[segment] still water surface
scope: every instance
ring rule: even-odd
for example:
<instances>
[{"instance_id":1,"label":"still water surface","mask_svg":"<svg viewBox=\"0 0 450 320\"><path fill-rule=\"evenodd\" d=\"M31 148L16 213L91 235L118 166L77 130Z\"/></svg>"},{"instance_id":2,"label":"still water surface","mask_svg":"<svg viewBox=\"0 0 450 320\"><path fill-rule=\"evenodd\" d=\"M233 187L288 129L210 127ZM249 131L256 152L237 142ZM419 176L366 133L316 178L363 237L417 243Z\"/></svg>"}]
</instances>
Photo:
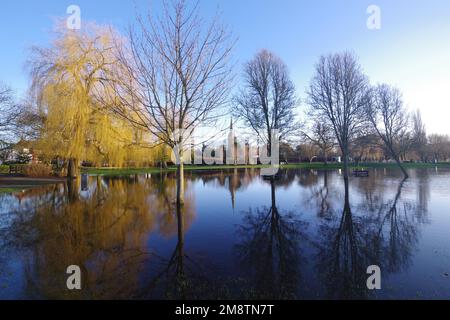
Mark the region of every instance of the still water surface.
<instances>
[{"instance_id":1,"label":"still water surface","mask_svg":"<svg viewBox=\"0 0 450 320\"><path fill-rule=\"evenodd\" d=\"M113 298L136 299L233 299L394 299L403 298L450 299L450 169L420 169L410 171L411 178L403 183L400 171L384 169L372 170L369 178L352 178L349 187L349 202L346 206L343 180L339 171L285 170L280 179L272 182L263 180L256 169L186 173L184 205L180 210L175 204L176 178L170 174L123 177L86 177L71 185L58 185L30 190L21 193L0 195L0 299L104 299ZM68 291L66 269L70 265L80 265L83 274L81 291ZM379 265L382 272L382 290L369 291L366 286L368 265Z\"/></svg>"}]
</instances>

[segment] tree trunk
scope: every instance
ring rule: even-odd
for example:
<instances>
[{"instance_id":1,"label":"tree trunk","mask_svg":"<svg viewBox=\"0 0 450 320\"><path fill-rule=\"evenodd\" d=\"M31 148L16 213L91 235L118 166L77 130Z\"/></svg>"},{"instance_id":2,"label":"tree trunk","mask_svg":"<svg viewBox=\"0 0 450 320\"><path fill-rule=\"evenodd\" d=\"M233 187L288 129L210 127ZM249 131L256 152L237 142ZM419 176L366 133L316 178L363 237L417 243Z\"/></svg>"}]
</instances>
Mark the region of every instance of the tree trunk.
<instances>
[{"instance_id":1,"label":"tree trunk","mask_svg":"<svg viewBox=\"0 0 450 320\"><path fill-rule=\"evenodd\" d=\"M271 181L271 201L272 209L276 207L276 191L274 179L272 176Z\"/></svg>"},{"instance_id":2,"label":"tree trunk","mask_svg":"<svg viewBox=\"0 0 450 320\"><path fill-rule=\"evenodd\" d=\"M182 211L182 207L180 203L177 203L177 218L178 234L177 255L178 259L177 274L179 275L183 273L184 271L183 263L184 259L184 233L185 229L183 212Z\"/></svg>"},{"instance_id":3,"label":"tree trunk","mask_svg":"<svg viewBox=\"0 0 450 320\"><path fill-rule=\"evenodd\" d=\"M349 187L349 183L348 178L347 176L347 180L344 180L345 198L345 203L344 207L346 208L345 211L350 211L350 200L349 195L350 197Z\"/></svg>"},{"instance_id":4,"label":"tree trunk","mask_svg":"<svg viewBox=\"0 0 450 320\"><path fill-rule=\"evenodd\" d=\"M271 157L271 153L272 141L272 132L270 128L268 130L268 137L267 152L267 156L270 157Z\"/></svg>"},{"instance_id":5,"label":"tree trunk","mask_svg":"<svg viewBox=\"0 0 450 320\"><path fill-rule=\"evenodd\" d=\"M78 162L76 159L70 158L68 164L68 170L67 177L70 179L75 179L77 178L79 174L78 166Z\"/></svg>"},{"instance_id":6,"label":"tree trunk","mask_svg":"<svg viewBox=\"0 0 450 320\"><path fill-rule=\"evenodd\" d=\"M344 169L344 180L347 186L348 186L349 176L349 172L348 168L349 164L348 157L348 151L346 146L343 151Z\"/></svg>"},{"instance_id":7,"label":"tree trunk","mask_svg":"<svg viewBox=\"0 0 450 320\"><path fill-rule=\"evenodd\" d=\"M404 175L404 178L407 179L409 178L409 176L406 171L401 162L399 157L396 152L395 152L393 147L391 143L389 146L389 150L390 152L397 164L400 168Z\"/></svg>"},{"instance_id":8,"label":"tree trunk","mask_svg":"<svg viewBox=\"0 0 450 320\"><path fill-rule=\"evenodd\" d=\"M398 156L394 156L394 159L402 171L404 175L404 178L407 179L409 178L409 176L407 172L406 171L406 170L400 161Z\"/></svg>"},{"instance_id":9,"label":"tree trunk","mask_svg":"<svg viewBox=\"0 0 450 320\"><path fill-rule=\"evenodd\" d=\"M181 156L180 158L180 163L178 164L177 177L177 204L182 205L180 206L184 205L184 166Z\"/></svg>"},{"instance_id":10,"label":"tree trunk","mask_svg":"<svg viewBox=\"0 0 450 320\"><path fill-rule=\"evenodd\" d=\"M78 200L79 192L79 188L78 181L74 179L70 179L67 181L67 185L68 197L70 203L76 202Z\"/></svg>"}]
</instances>

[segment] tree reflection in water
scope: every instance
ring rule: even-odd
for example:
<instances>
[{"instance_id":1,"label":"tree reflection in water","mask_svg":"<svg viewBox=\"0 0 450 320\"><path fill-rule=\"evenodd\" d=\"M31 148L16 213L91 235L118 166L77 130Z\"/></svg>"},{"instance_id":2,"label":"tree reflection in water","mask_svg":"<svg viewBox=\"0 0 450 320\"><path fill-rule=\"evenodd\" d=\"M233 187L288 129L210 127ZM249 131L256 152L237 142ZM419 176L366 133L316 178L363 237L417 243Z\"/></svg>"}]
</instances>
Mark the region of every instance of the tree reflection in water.
<instances>
[{"instance_id":1,"label":"tree reflection in water","mask_svg":"<svg viewBox=\"0 0 450 320\"><path fill-rule=\"evenodd\" d=\"M369 265L378 265L381 269L384 280L390 273L397 272L408 267L408 263L418 239L417 222L414 218L415 210L414 203L407 201L400 202L401 194L405 181L404 179L398 186L394 199L385 204L382 197L378 197L379 204L372 201L357 207L357 215L353 214L349 197L349 186L345 183L345 196L343 212L337 224L336 219L322 224L321 229L322 237L318 243L318 251L317 268L326 289L326 297L330 299L357 299L368 298L377 293L367 289L366 283L368 276L366 272Z\"/></svg>"},{"instance_id":2,"label":"tree reflection in water","mask_svg":"<svg viewBox=\"0 0 450 320\"><path fill-rule=\"evenodd\" d=\"M301 259L300 244L306 237L304 232L307 227L305 223L297 219L298 217L292 212L280 213L276 204L276 193L275 182L272 178L270 182L271 188L271 206L245 212L242 225L238 226L237 233L240 241L235 247L236 256L246 273L246 279L249 285L247 298L268 299L284 299L295 298L300 280L300 271Z\"/></svg>"},{"instance_id":3,"label":"tree reflection in water","mask_svg":"<svg viewBox=\"0 0 450 320\"><path fill-rule=\"evenodd\" d=\"M194 299L217 298L217 288L207 277L208 272L207 269L208 263L200 259L196 260L196 257L186 252L185 245L185 224L186 214L184 204L183 206L178 201L175 205L177 226L177 242L174 251L168 260L159 257L158 265L160 266L156 273L138 294L138 298L150 298L157 299L161 298L170 299Z\"/></svg>"},{"instance_id":4,"label":"tree reflection in water","mask_svg":"<svg viewBox=\"0 0 450 320\"><path fill-rule=\"evenodd\" d=\"M25 262L25 274L27 286L27 296L31 298L90 298L95 299L118 298L130 298L136 295L141 284L140 275L145 265L158 260L156 254L149 249L147 242L150 234L157 231L169 236L177 227L177 219L173 219L167 208L168 198L175 198L175 187L173 179L168 179L163 192L154 192L153 180L137 181L138 177L126 178L99 178L91 185L88 193L79 192L80 188L76 181L63 186L32 190L26 195L19 195L25 199L8 230L7 237L9 246L13 245L22 252ZM69 265L79 265L82 270L83 291L68 291L66 285L67 276L66 270ZM195 216L192 199L188 196L184 208L184 222L189 226Z\"/></svg>"},{"instance_id":5,"label":"tree reflection in water","mask_svg":"<svg viewBox=\"0 0 450 320\"><path fill-rule=\"evenodd\" d=\"M327 294L329 298L358 298L365 295L365 266L368 266L366 258L362 252L364 239L361 236L360 230L361 224L354 220L351 210L349 198L349 190L348 181L345 184L345 199L343 211L337 226L328 224L321 225L320 231L323 236L320 240L319 248L318 267L319 274L322 276L327 288Z\"/></svg>"},{"instance_id":6,"label":"tree reflection in water","mask_svg":"<svg viewBox=\"0 0 450 320\"><path fill-rule=\"evenodd\" d=\"M309 188L312 196L305 198L305 206L311 207L316 211L319 218L323 218L327 219L332 216L332 200L330 194L329 181L330 179L328 170L322 171L323 183L317 182ZM314 173L317 175L320 173Z\"/></svg>"},{"instance_id":7,"label":"tree reflection in water","mask_svg":"<svg viewBox=\"0 0 450 320\"><path fill-rule=\"evenodd\" d=\"M185 174L184 205L176 202L176 181L171 173L151 176L134 176L123 178L91 177L86 181L35 189L0 197L0 279L5 280L3 269L10 268L7 255L11 252L21 264L19 272L25 286L20 298L95 299L119 298L192 299L242 298L255 299L292 299L304 297L337 299L370 298L378 293L366 290L367 267L374 264L381 267L383 294L387 291L383 285L388 276L411 267L418 242L420 224L429 220L426 214L430 185L426 172L412 175L412 180L403 181L392 191L392 177L380 171L367 179L353 179L350 186L337 184L338 173L303 170L281 171L280 179L262 182L258 172L253 170L219 171ZM199 189L207 193L222 189L222 195L238 209L242 209L242 195L254 195L253 201L258 203L239 215L234 211L224 212L223 219L218 213L213 195L197 209L195 194ZM277 187L292 193L299 195L301 205L305 210L300 220L299 214L287 209L294 200L277 204ZM67 291L67 267L74 264L83 268L82 291ZM264 206L258 188L270 184L271 201ZM202 215L197 228L190 230L197 214ZM198 238L208 243L211 237L211 244L199 245ZM188 229L192 237L187 238Z\"/></svg>"},{"instance_id":8,"label":"tree reflection in water","mask_svg":"<svg viewBox=\"0 0 450 320\"><path fill-rule=\"evenodd\" d=\"M411 259L413 251L418 242L418 226L421 222L417 217L417 205L411 201L404 201L400 202L402 190L406 180L403 180L399 185L396 193L394 199L386 204L379 204L381 214L378 218L377 222L379 226L378 232L374 238L375 245L378 250L380 265L386 271L391 273L403 271L410 266Z\"/></svg>"}]
</instances>

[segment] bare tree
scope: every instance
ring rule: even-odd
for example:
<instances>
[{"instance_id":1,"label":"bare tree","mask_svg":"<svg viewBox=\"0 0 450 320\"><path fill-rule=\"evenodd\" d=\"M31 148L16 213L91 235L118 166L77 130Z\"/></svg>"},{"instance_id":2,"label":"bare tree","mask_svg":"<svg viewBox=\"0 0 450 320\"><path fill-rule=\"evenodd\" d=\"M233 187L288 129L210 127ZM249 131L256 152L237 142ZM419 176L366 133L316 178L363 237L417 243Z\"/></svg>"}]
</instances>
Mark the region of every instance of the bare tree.
<instances>
[{"instance_id":1,"label":"bare tree","mask_svg":"<svg viewBox=\"0 0 450 320\"><path fill-rule=\"evenodd\" d=\"M408 178L408 175L400 160L400 155L402 152L402 142L404 137L408 135L409 125L409 121L408 114L403 102L401 93L398 89L385 84L380 84L374 88L371 103L366 105L366 112L367 118L376 133L381 139L392 157L401 169L405 177Z\"/></svg>"},{"instance_id":2,"label":"bare tree","mask_svg":"<svg viewBox=\"0 0 450 320\"><path fill-rule=\"evenodd\" d=\"M10 141L12 132L14 128L14 124L16 120L19 115L18 108L14 100L13 91L9 87L4 84L0 83L0 151L8 146L8 141Z\"/></svg>"},{"instance_id":3,"label":"bare tree","mask_svg":"<svg viewBox=\"0 0 450 320\"><path fill-rule=\"evenodd\" d=\"M315 68L315 74L311 82L308 92L308 102L315 114L332 127L342 153L344 164L344 180L348 182L348 169L350 142L360 128L364 120L363 113L364 106L368 101L368 79L363 73L356 57L352 53L345 52L321 57Z\"/></svg>"},{"instance_id":4,"label":"bare tree","mask_svg":"<svg viewBox=\"0 0 450 320\"><path fill-rule=\"evenodd\" d=\"M317 118L313 120L312 125L309 131L302 131L302 135L313 144L317 146L321 151L321 153L324 158L325 165L327 164L327 160L330 152L332 151L336 144L333 129L326 123Z\"/></svg>"},{"instance_id":5,"label":"bare tree","mask_svg":"<svg viewBox=\"0 0 450 320\"><path fill-rule=\"evenodd\" d=\"M428 150L431 157L433 158L434 162L443 161L447 161L448 158L449 160L450 152L450 138L448 135L432 134L428 137L429 142L429 146Z\"/></svg>"},{"instance_id":6,"label":"bare tree","mask_svg":"<svg viewBox=\"0 0 450 320\"><path fill-rule=\"evenodd\" d=\"M278 130L279 138L281 140L292 134L294 130L298 128L295 119L294 111L298 104L295 94L295 87L289 76L287 67L282 60L267 50L262 50L249 62L245 65L244 78L245 87L239 94L234 97L233 111L234 115L243 120L246 125L250 126L260 139L266 143L270 152L271 148L272 134L273 130Z\"/></svg>"},{"instance_id":7,"label":"bare tree","mask_svg":"<svg viewBox=\"0 0 450 320\"><path fill-rule=\"evenodd\" d=\"M112 81L114 91L118 98L113 108L114 112L137 126L145 128L158 139L175 151L178 159L178 190L177 199L182 201L183 187L183 166L184 146L196 127L214 123L218 116L216 111L226 104L232 75L229 60L233 44L230 34L218 22L217 17L207 25L200 17L198 6L188 7L184 1L174 1L169 4L165 2L163 17L153 17L149 14L147 19L138 16L138 27L130 31L130 48L120 48L118 58L128 77Z\"/></svg>"},{"instance_id":8,"label":"bare tree","mask_svg":"<svg viewBox=\"0 0 450 320\"><path fill-rule=\"evenodd\" d=\"M412 137L412 145L413 149L417 152L419 156L421 161L426 161L426 155L427 151L426 149L428 140L427 136L425 124L423 122L421 114L419 110L415 111L412 116L412 123L413 128Z\"/></svg>"},{"instance_id":9,"label":"bare tree","mask_svg":"<svg viewBox=\"0 0 450 320\"><path fill-rule=\"evenodd\" d=\"M377 134L373 132L372 128L369 130L363 130L353 139L350 151L351 157L358 166L361 161L372 160L381 160L384 150L382 143L379 138Z\"/></svg>"},{"instance_id":10,"label":"bare tree","mask_svg":"<svg viewBox=\"0 0 450 320\"><path fill-rule=\"evenodd\" d=\"M36 105L31 100L31 99L19 102L15 101L13 91L5 85L0 83L0 150L11 147L11 143L17 141L18 139L31 140L36 139L42 123L42 116L37 109Z\"/></svg>"},{"instance_id":11,"label":"bare tree","mask_svg":"<svg viewBox=\"0 0 450 320\"><path fill-rule=\"evenodd\" d=\"M14 132L16 136L28 141L36 141L40 136L45 124L46 114L40 110L35 100L30 97L21 102L17 109L18 114L14 123Z\"/></svg>"}]
</instances>

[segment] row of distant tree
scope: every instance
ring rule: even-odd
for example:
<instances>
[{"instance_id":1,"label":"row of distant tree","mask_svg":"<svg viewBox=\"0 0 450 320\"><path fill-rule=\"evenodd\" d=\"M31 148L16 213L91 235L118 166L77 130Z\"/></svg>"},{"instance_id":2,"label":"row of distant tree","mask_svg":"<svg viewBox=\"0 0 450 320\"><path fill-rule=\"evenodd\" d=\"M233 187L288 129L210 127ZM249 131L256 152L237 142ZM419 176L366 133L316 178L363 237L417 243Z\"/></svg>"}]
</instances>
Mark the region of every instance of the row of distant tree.
<instances>
[{"instance_id":1,"label":"row of distant tree","mask_svg":"<svg viewBox=\"0 0 450 320\"><path fill-rule=\"evenodd\" d=\"M217 126L218 121L228 110L270 148L273 130L277 129L283 142L301 138L303 142L299 149L306 158L319 157L327 159L334 155L341 156L345 166L345 178L348 179L348 163L350 159L392 159L401 166L402 160L417 159L423 161L444 160L448 159L449 137L427 134L419 112L412 114L405 107L400 90L387 84L372 85L353 53L345 52L323 56L318 60L308 90L300 100L286 66L280 58L268 50L262 50L244 66L243 73L237 92L232 90L236 86L232 52L237 43L234 36L215 18L207 23L199 16L198 6L191 6L182 1L166 3L162 15L137 16L135 24L125 37L111 26L84 25L82 30L68 30L62 24L50 48L33 48L27 67L30 72L31 84L28 97L22 104L15 103L11 89L4 87L0 90L0 148L6 149L10 142L20 138L32 142L33 148L44 159L63 158L68 164L70 176L76 176L80 161L88 161L96 165L124 166L129 164L140 165L166 161L170 149L178 150L180 158L187 156L182 148L175 148L188 142L178 131L190 134L198 127ZM296 118L300 109L306 116L303 122ZM183 167L180 163L179 175L182 179Z\"/></svg>"},{"instance_id":2,"label":"row of distant tree","mask_svg":"<svg viewBox=\"0 0 450 320\"><path fill-rule=\"evenodd\" d=\"M431 163L448 162L450 158L450 138L448 135L432 134L427 136L426 140L422 140L418 145L412 138L409 142L409 144L400 155L401 162L420 162ZM307 137L303 142L295 144L286 143L282 143L280 147L280 153L281 161L289 163L304 162L330 162L335 161L341 157L340 149L335 146L325 149L320 142L311 141ZM382 141L376 136L372 135L360 136L354 141L350 150L350 160L354 162L382 162L393 161L390 154L390 151L385 148Z\"/></svg>"},{"instance_id":3,"label":"row of distant tree","mask_svg":"<svg viewBox=\"0 0 450 320\"><path fill-rule=\"evenodd\" d=\"M427 134L420 112L417 111L410 114L406 113L406 120L402 127L402 135L395 139L393 145L394 152L398 154L398 159L402 162L447 162L450 158L450 136L441 134ZM342 154L341 153L336 143L331 129L319 121L315 121L310 124L309 131L303 131L303 143L297 145L295 149L291 146L284 145L282 152L292 159L299 156L303 161L314 160L327 162L327 160L334 159ZM349 150L350 159L355 162L373 162L392 161L396 159L392 156L392 151L380 135L373 131L369 129L365 128L359 132L352 141Z\"/></svg>"},{"instance_id":4,"label":"row of distant tree","mask_svg":"<svg viewBox=\"0 0 450 320\"><path fill-rule=\"evenodd\" d=\"M346 168L350 159L354 161L374 161L391 160L397 162L407 178L407 174L401 165L403 161L446 161L449 157L449 137L435 134L427 136L426 129L419 111L412 113L405 107L400 90L387 84L372 85L359 64L356 56L348 52L339 53L321 57L315 67L315 71L302 106L307 119L302 123L297 122L294 115L300 103L296 97L293 83L289 78L287 68L281 60L268 51L264 50L246 65L244 72L244 89L234 98L233 111L265 141L270 141L270 136L273 129L278 129L281 139L298 138L304 142L293 150L292 146L284 144L281 157L287 159L310 160L316 159L323 161L341 156Z\"/></svg>"}]
</instances>

